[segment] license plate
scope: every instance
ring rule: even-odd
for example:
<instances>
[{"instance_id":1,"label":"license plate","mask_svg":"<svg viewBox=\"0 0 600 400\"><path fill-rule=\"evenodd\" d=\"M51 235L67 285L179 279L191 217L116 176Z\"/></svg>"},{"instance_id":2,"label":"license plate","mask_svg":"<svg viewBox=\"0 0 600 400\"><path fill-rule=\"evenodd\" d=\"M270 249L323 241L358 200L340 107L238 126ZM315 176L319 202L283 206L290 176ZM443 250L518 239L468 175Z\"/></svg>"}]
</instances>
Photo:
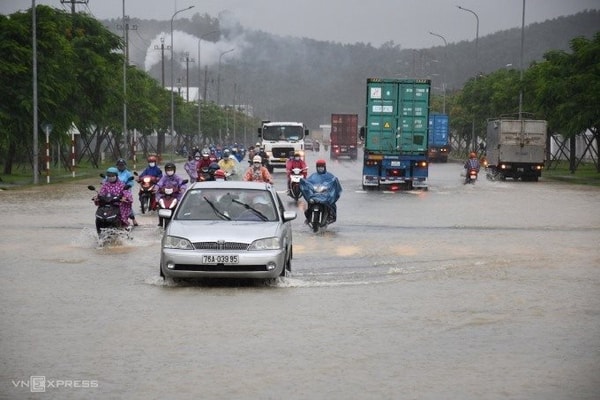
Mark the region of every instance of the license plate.
<instances>
[{"instance_id":1,"label":"license plate","mask_svg":"<svg viewBox=\"0 0 600 400\"><path fill-rule=\"evenodd\" d=\"M477 178L477 175L470 175L470 179L474 180L475 179Z\"/></svg>"},{"instance_id":2,"label":"license plate","mask_svg":"<svg viewBox=\"0 0 600 400\"><path fill-rule=\"evenodd\" d=\"M399 167L401 164L401 162L399 161L391 161L390 164L392 167Z\"/></svg>"},{"instance_id":3,"label":"license plate","mask_svg":"<svg viewBox=\"0 0 600 400\"><path fill-rule=\"evenodd\" d=\"M294 182L300 182L300 181L302 177L300 176L292 175L291 177L291 181Z\"/></svg>"},{"instance_id":4,"label":"license plate","mask_svg":"<svg viewBox=\"0 0 600 400\"><path fill-rule=\"evenodd\" d=\"M203 255L203 264L238 264L239 262L239 256L237 255Z\"/></svg>"}]
</instances>

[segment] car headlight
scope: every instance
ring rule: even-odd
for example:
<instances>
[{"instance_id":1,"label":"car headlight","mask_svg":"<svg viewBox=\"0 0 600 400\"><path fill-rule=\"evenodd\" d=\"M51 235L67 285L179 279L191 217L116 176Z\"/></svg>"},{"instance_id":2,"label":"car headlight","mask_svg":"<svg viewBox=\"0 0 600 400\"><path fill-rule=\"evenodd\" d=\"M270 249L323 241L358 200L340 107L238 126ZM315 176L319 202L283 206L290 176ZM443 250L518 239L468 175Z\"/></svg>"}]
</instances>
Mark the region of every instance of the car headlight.
<instances>
[{"instance_id":1,"label":"car headlight","mask_svg":"<svg viewBox=\"0 0 600 400\"><path fill-rule=\"evenodd\" d=\"M184 238L173 236L166 236L163 241L163 247L166 248L184 250L193 250L194 248L191 242Z\"/></svg>"},{"instance_id":2,"label":"car headlight","mask_svg":"<svg viewBox=\"0 0 600 400\"><path fill-rule=\"evenodd\" d=\"M255 241L250 245L248 249L249 251L264 250L277 250L281 248L279 238L274 237L259 239Z\"/></svg>"}]
</instances>

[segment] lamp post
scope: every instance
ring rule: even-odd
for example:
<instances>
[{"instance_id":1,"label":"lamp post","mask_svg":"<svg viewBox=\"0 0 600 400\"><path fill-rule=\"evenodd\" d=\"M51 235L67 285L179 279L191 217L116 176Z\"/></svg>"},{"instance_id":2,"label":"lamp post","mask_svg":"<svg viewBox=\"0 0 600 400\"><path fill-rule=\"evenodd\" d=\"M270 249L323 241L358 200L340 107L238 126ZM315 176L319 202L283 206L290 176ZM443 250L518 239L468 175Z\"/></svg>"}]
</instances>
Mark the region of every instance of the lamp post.
<instances>
[{"instance_id":1,"label":"lamp post","mask_svg":"<svg viewBox=\"0 0 600 400\"><path fill-rule=\"evenodd\" d=\"M234 51L235 49L236 48L232 48L232 49L225 51L220 54L218 63L217 80L217 106L220 106L220 71L222 58L224 55Z\"/></svg>"},{"instance_id":2,"label":"lamp post","mask_svg":"<svg viewBox=\"0 0 600 400\"><path fill-rule=\"evenodd\" d=\"M460 6L456 6L461 10L469 12L475 16L476 20L476 31L475 54L475 58L476 70L475 79L477 80L479 66L478 61L478 46L479 24L479 18L477 14L473 11L469 9ZM476 147L475 125L475 121L473 118L472 125L472 131L471 144L473 149L477 148Z\"/></svg>"},{"instance_id":3,"label":"lamp post","mask_svg":"<svg viewBox=\"0 0 600 400\"><path fill-rule=\"evenodd\" d=\"M478 45L479 25L479 18L477 14L473 11L469 9L459 6L457 6L459 9L470 13L474 15L476 19L476 33L475 50L475 54L476 74L476 78L478 73L477 69L479 68L478 61Z\"/></svg>"},{"instance_id":4,"label":"lamp post","mask_svg":"<svg viewBox=\"0 0 600 400\"><path fill-rule=\"evenodd\" d=\"M442 39L444 43L444 72L447 64L447 42L444 36L441 35L430 31L429 33L434 36L438 37ZM445 81L446 76L445 71L442 76L443 104L443 109L442 113L445 114L446 112L446 85Z\"/></svg>"},{"instance_id":5,"label":"lamp post","mask_svg":"<svg viewBox=\"0 0 600 400\"><path fill-rule=\"evenodd\" d=\"M171 71L170 75L171 81L171 134L175 133L174 132L174 90L173 92L174 87L173 68L174 68L173 63L174 58L173 39L173 21L176 15L182 12L190 9L194 7L193 5L186 8L178 10L173 14L170 21L171 43Z\"/></svg>"},{"instance_id":6,"label":"lamp post","mask_svg":"<svg viewBox=\"0 0 600 400\"><path fill-rule=\"evenodd\" d=\"M198 141L200 141L201 135L201 106L204 102L204 95L201 101L200 94L201 70L201 42L203 38L215 33L219 32L218 30L214 30L202 35L201 35L198 41L198 58L197 56L198 62Z\"/></svg>"},{"instance_id":7,"label":"lamp post","mask_svg":"<svg viewBox=\"0 0 600 400\"><path fill-rule=\"evenodd\" d=\"M526 0L523 0L522 11L522 18L521 35L520 58L520 75L519 82L520 80L519 105L519 119L522 120L523 96L523 68L524 46L524 39L525 17L525 6Z\"/></svg>"}]
</instances>

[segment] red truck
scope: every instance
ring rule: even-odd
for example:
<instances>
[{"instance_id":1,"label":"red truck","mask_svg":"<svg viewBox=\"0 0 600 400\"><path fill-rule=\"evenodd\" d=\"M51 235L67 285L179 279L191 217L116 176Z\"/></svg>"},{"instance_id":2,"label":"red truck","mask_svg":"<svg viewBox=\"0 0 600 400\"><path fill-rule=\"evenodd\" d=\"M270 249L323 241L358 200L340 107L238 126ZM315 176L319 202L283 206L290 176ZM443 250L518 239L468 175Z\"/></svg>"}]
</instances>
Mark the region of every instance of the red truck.
<instances>
[{"instance_id":1,"label":"red truck","mask_svg":"<svg viewBox=\"0 0 600 400\"><path fill-rule=\"evenodd\" d=\"M331 121L330 146L330 159L336 159L341 156L347 156L354 161L357 157L358 137L358 114L331 114Z\"/></svg>"}]
</instances>

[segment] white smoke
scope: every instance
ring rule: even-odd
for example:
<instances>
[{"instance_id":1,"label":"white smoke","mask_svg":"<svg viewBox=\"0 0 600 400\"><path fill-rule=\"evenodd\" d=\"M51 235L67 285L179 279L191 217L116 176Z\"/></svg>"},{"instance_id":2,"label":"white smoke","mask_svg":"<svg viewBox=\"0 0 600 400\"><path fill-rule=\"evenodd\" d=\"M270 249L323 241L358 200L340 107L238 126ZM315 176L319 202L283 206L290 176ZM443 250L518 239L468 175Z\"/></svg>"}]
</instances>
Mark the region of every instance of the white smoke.
<instances>
[{"instance_id":1,"label":"white smoke","mask_svg":"<svg viewBox=\"0 0 600 400\"><path fill-rule=\"evenodd\" d=\"M174 63L178 63L184 68L186 63L181 61L185 56L188 51L190 59L194 59L194 65L198 69L198 56L200 56L200 67L203 68L206 66L210 67L218 64L220 56L222 64L224 62L241 57L243 50L248 46L243 34L232 38L226 38L220 37L219 41L215 42L205 40L181 31L173 31L173 47ZM149 71L152 66L161 62L161 38L164 38L165 62L170 62L171 52L170 48L171 44L171 34L163 32L152 40L147 50L144 66L146 71ZM221 58L221 54L234 48L234 51L228 53Z\"/></svg>"}]
</instances>

